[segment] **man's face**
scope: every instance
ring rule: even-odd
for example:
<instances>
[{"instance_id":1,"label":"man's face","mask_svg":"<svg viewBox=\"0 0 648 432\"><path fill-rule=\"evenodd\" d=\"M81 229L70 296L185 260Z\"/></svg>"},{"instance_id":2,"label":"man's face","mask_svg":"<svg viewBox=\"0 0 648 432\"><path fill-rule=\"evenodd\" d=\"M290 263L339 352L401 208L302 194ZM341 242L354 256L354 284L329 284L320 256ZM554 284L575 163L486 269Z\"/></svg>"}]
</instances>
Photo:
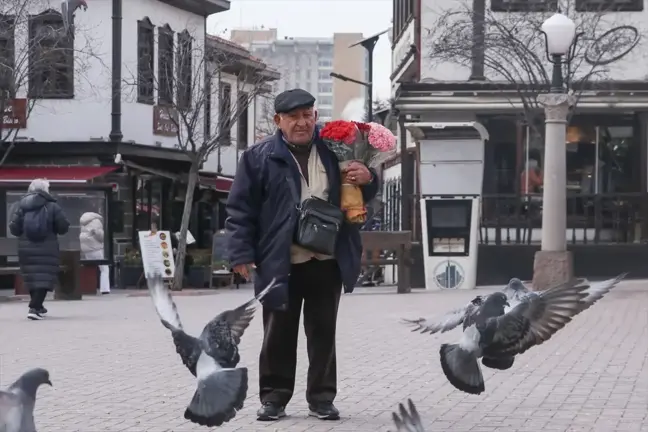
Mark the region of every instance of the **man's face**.
<instances>
[{"instance_id":1,"label":"man's face","mask_svg":"<svg viewBox=\"0 0 648 432\"><path fill-rule=\"evenodd\" d=\"M287 113L275 114L274 119L277 126L281 130L285 137L290 143L300 145L310 143L314 131L317 118L317 114L313 107L307 108L299 108Z\"/></svg>"}]
</instances>

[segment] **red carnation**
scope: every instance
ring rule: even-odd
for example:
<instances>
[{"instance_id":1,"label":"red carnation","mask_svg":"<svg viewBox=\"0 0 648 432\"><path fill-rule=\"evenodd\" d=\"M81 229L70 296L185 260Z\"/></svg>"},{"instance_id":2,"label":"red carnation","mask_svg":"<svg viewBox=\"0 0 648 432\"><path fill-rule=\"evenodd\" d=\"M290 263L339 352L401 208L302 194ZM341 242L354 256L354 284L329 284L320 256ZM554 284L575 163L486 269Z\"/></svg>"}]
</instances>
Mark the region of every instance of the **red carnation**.
<instances>
[{"instance_id":1,"label":"red carnation","mask_svg":"<svg viewBox=\"0 0 648 432\"><path fill-rule=\"evenodd\" d=\"M358 127L355 123L342 120L335 120L327 123L320 131L320 137L324 139L336 142L342 142L347 145L352 145L355 141Z\"/></svg>"},{"instance_id":2,"label":"red carnation","mask_svg":"<svg viewBox=\"0 0 648 432\"><path fill-rule=\"evenodd\" d=\"M353 122L362 133L367 133L370 131L371 127L369 124L360 122L355 122L355 121Z\"/></svg>"}]
</instances>

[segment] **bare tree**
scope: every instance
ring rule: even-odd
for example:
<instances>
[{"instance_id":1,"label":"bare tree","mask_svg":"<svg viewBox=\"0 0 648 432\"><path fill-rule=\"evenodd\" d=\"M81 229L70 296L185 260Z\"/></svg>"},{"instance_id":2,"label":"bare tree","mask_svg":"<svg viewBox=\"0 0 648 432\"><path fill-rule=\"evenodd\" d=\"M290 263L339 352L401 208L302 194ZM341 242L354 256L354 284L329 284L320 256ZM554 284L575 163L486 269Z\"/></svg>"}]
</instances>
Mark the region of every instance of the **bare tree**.
<instances>
[{"instance_id":1,"label":"bare tree","mask_svg":"<svg viewBox=\"0 0 648 432\"><path fill-rule=\"evenodd\" d=\"M233 141L232 127L246 108L252 106L257 97L271 90L268 81L277 79L279 74L267 68L258 59L252 58L247 50L220 38L208 36L205 43L199 43L187 30L177 36L177 47L171 42L169 50L162 52L158 49L160 60L157 74L153 74L152 62L139 62L138 73L125 80L126 85L136 90L139 98L144 85L158 101L156 108L171 126L171 134L175 137L176 147L186 153L191 162L189 173L186 177L187 185L176 258L175 278L173 284L174 289L182 289L183 270L186 253L186 239L195 191L201 166L213 152L222 146L237 145ZM151 66L142 68L142 64Z\"/></svg>"},{"instance_id":2,"label":"bare tree","mask_svg":"<svg viewBox=\"0 0 648 432\"><path fill-rule=\"evenodd\" d=\"M277 127L274 121L274 93L268 93L261 96L258 100L258 106L256 114L255 135L255 140L259 140L267 136L273 135L276 131Z\"/></svg>"},{"instance_id":3,"label":"bare tree","mask_svg":"<svg viewBox=\"0 0 648 432\"><path fill-rule=\"evenodd\" d=\"M542 23L554 12L515 12L505 13L488 10L480 11L478 5L484 6L484 1L477 0L473 2L455 4L451 10L441 11L432 26L426 30L430 56L433 65L447 63L470 69L473 61L483 61L485 76L490 82L502 84L502 88L515 91L501 92L513 103L522 104L524 119L539 137L543 135L542 120L543 110L536 96L549 90L551 81L550 63L546 59L545 40L540 30ZM634 49L642 35L635 27L626 24L622 25L615 24L613 16L603 10L584 13L575 11L575 0L566 0L560 4L567 7L564 13L574 19L579 37L575 45L571 62L564 66L565 85L572 91L577 102L582 92L596 81L603 81L610 76L611 65Z\"/></svg>"},{"instance_id":4,"label":"bare tree","mask_svg":"<svg viewBox=\"0 0 648 432\"><path fill-rule=\"evenodd\" d=\"M50 9L50 3L45 0L3 0L0 4L0 143L6 148L0 159L0 166L5 162L15 145L15 141L20 129L25 127L27 120L35 107L44 99L70 99L75 97L75 78L85 78L90 67L106 67L101 60L101 55L95 51L91 30L86 26L67 26L70 15L63 16L60 10ZM97 85L86 80L87 88ZM75 41L75 33L84 35Z\"/></svg>"}]
</instances>

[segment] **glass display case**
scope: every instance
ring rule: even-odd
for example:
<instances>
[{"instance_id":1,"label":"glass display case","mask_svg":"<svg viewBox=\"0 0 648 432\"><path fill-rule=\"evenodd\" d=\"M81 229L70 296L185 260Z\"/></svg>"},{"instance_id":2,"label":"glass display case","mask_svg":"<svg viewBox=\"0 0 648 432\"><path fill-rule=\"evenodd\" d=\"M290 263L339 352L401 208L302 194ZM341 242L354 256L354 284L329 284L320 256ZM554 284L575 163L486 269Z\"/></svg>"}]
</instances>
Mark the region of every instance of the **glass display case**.
<instances>
[{"instance_id":1,"label":"glass display case","mask_svg":"<svg viewBox=\"0 0 648 432\"><path fill-rule=\"evenodd\" d=\"M59 237L59 244L60 250L80 250L81 217L86 213L91 212L101 215L104 233L103 246L103 260L112 261L112 234L109 222L109 200L111 192L110 187L103 187L81 188L77 186L73 188L59 185L51 185L50 194L55 198L63 210L70 223L70 227L68 233ZM21 199L26 193L24 188L6 188L6 237L12 238L8 225ZM91 260L96 262L99 257ZM82 253L82 261L85 258Z\"/></svg>"}]
</instances>

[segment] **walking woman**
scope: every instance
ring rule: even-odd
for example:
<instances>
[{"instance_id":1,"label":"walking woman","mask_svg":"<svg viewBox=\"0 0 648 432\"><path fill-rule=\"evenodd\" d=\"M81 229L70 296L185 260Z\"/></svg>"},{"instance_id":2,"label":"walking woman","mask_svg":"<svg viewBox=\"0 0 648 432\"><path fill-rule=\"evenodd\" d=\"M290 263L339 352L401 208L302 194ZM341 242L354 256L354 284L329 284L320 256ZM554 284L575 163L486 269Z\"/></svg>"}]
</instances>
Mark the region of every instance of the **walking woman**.
<instances>
[{"instance_id":1,"label":"walking woman","mask_svg":"<svg viewBox=\"0 0 648 432\"><path fill-rule=\"evenodd\" d=\"M48 291L53 291L60 269L60 257L58 235L65 235L68 231L70 224L62 209L55 199L49 194L49 182L44 179L36 179L31 182L26 195L20 200L17 208L12 216L9 228L12 235L19 238L18 255L20 270L24 285L29 290L31 298L29 305L28 318L32 320L41 320L48 311L43 305Z\"/></svg>"}]
</instances>

